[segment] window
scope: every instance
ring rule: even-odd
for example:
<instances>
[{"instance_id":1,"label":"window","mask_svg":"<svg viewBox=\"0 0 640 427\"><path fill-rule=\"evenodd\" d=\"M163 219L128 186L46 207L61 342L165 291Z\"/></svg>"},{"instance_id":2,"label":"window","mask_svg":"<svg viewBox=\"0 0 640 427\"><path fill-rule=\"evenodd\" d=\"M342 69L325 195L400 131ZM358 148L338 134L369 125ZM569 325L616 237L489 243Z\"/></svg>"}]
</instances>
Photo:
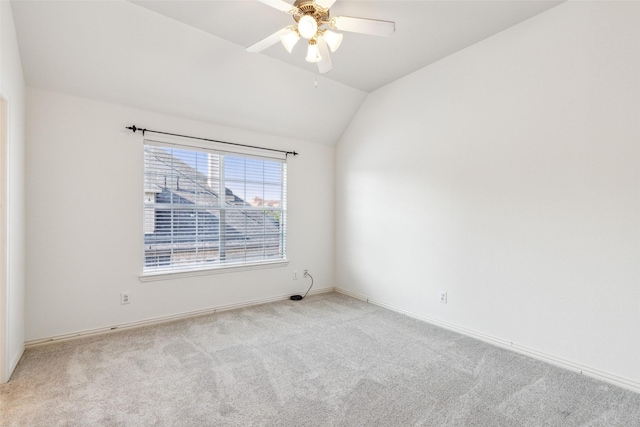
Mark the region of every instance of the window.
<instances>
[{"instance_id":1,"label":"window","mask_svg":"<svg viewBox=\"0 0 640 427\"><path fill-rule=\"evenodd\" d=\"M145 140L144 153L144 273L182 272L235 265L243 265L286 260L286 163L280 159L262 158L239 154L210 151L203 148L152 144Z\"/></svg>"}]
</instances>

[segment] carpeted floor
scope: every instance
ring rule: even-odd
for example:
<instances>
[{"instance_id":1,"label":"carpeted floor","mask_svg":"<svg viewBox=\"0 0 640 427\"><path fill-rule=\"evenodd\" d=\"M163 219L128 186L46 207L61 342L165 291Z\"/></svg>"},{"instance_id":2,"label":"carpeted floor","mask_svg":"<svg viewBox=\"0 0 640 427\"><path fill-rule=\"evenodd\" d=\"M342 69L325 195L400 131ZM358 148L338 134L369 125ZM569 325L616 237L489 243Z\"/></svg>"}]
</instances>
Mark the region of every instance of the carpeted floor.
<instances>
[{"instance_id":1,"label":"carpeted floor","mask_svg":"<svg viewBox=\"0 0 640 427\"><path fill-rule=\"evenodd\" d=\"M414 426L640 426L640 395L459 335L337 293L311 296L300 302L283 301L129 331L44 346L28 350L9 383L0 387L0 424L8 426L148 426Z\"/></svg>"}]
</instances>

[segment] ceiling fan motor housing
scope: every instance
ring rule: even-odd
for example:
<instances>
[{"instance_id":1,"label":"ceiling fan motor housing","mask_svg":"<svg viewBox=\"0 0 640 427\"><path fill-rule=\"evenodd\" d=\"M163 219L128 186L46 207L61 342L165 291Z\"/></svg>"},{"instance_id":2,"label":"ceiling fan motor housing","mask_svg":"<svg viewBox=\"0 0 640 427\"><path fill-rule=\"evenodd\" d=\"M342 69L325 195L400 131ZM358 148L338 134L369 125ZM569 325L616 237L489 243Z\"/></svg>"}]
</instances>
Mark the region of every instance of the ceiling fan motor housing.
<instances>
[{"instance_id":1,"label":"ceiling fan motor housing","mask_svg":"<svg viewBox=\"0 0 640 427\"><path fill-rule=\"evenodd\" d=\"M318 26L329 22L329 9L325 9L318 5L312 0L296 0L294 4L302 13L302 15L294 15L295 22L298 22L302 16L308 15L314 18L317 22Z\"/></svg>"}]
</instances>

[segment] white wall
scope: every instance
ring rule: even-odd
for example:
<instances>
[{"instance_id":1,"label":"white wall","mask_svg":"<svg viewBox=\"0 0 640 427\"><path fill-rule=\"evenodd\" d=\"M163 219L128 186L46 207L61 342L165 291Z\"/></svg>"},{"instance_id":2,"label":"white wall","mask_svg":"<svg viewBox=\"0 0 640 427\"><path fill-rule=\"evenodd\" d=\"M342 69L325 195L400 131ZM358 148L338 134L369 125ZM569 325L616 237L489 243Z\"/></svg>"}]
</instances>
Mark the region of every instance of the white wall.
<instances>
[{"instance_id":1,"label":"white wall","mask_svg":"<svg viewBox=\"0 0 640 427\"><path fill-rule=\"evenodd\" d=\"M310 283L307 279L292 280L292 270L309 269L315 280L314 289L333 287L333 235L333 224L334 147L243 131L70 96L52 92L27 88L27 246L28 250L26 316L26 341L30 341L177 314L297 293L306 290ZM146 128L282 149L299 151L300 156L290 159L288 165L288 267L283 267L141 283L143 222L142 200L143 150L141 133L134 134L124 128L133 124ZM122 291L131 292L131 304L121 305L119 299Z\"/></svg>"},{"instance_id":2,"label":"white wall","mask_svg":"<svg viewBox=\"0 0 640 427\"><path fill-rule=\"evenodd\" d=\"M0 345L0 352L6 350L0 359L5 361L0 368L0 383L8 381L23 352L25 328L24 322L25 264L24 157L24 130L25 86L13 19L11 5L8 1L0 1L0 95L8 101L7 151L7 236L7 286L4 297L0 296L0 301L4 301L6 310L0 310L0 315L5 315L0 321L0 325L6 329L5 346ZM0 332L0 339L5 335Z\"/></svg>"},{"instance_id":3,"label":"white wall","mask_svg":"<svg viewBox=\"0 0 640 427\"><path fill-rule=\"evenodd\" d=\"M546 356L588 368L590 373L640 390L640 108L640 4L636 2L567 2L370 94L336 149L336 286L408 312L542 353ZM448 291L448 304L438 302L438 291Z\"/></svg>"}]
</instances>

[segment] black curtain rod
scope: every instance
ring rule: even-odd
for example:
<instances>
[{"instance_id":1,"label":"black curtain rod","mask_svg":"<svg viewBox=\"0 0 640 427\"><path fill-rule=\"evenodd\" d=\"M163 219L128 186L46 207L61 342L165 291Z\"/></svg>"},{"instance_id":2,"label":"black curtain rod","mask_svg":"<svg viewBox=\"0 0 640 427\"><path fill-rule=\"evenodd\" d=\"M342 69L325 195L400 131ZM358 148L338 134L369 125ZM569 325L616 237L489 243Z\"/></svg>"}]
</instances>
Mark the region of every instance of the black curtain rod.
<instances>
[{"instance_id":1,"label":"black curtain rod","mask_svg":"<svg viewBox=\"0 0 640 427\"><path fill-rule=\"evenodd\" d=\"M236 143L229 142L210 139L185 135L171 133L139 128L134 125L132 126L126 127L126 129L132 130L134 133L139 130L142 132L143 138L146 132L154 133L187 138L205 141L218 143L251 148L262 150L284 153L286 156L291 155L296 156L300 153L293 151L278 150L274 149L254 146Z\"/></svg>"}]
</instances>

